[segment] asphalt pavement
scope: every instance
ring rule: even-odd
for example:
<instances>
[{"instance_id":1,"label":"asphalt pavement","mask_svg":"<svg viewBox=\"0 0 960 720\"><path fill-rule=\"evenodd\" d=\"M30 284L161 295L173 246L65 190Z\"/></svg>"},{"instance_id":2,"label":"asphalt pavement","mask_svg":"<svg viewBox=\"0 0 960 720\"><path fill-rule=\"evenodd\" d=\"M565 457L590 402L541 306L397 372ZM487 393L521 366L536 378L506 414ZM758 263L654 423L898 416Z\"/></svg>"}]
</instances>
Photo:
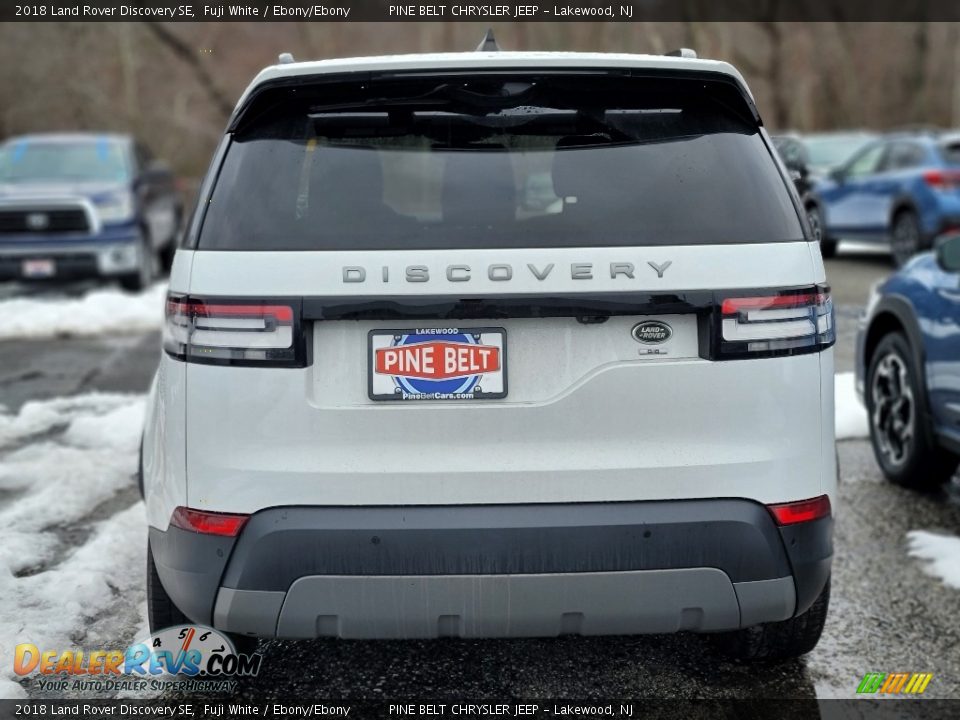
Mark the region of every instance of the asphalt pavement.
<instances>
[{"instance_id":1,"label":"asphalt pavement","mask_svg":"<svg viewBox=\"0 0 960 720\"><path fill-rule=\"evenodd\" d=\"M891 485L880 476L867 440L839 442L841 478L836 515L836 551L829 618L820 646L805 658L785 663L742 664L723 660L713 651L712 638L694 635L489 641L357 642L323 640L304 642L260 642L264 660L259 677L240 681L238 695L247 698L428 698L461 700L465 698L635 698L852 697L865 672L933 672L927 697L960 697L960 593L924 571L923 563L907 555L906 532L919 529L960 534L960 486L958 482L926 496ZM160 353L157 333L143 335L0 342L0 403L15 413L26 401L86 393L94 390L145 393ZM888 257L868 252L846 252L826 265L838 315L837 372L852 370L855 321L872 283L891 271ZM74 638L110 647L131 641L136 625L134 599L110 597ZM99 521L138 502L131 490L99 510ZM24 686L32 697L49 696L28 680ZM0 296L12 292L0 286Z\"/></svg>"}]
</instances>

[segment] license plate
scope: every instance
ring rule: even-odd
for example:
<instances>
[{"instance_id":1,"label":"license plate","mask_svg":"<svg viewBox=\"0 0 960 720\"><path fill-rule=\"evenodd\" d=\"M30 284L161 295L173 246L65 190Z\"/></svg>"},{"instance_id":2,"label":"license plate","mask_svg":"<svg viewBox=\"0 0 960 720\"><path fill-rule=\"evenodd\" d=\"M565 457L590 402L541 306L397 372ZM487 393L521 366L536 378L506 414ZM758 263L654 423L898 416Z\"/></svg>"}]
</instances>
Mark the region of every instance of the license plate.
<instances>
[{"instance_id":1,"label":"license plate","mask_svg":"<svg viewBox=\"0 0 960 720\"><path fill-rule=\"evenodd\" d=\"M22 275L27 278L46 278L53 277L56 273L56 265L54 261L50 259L32 259L30 260L24 260L21 267Z\"/></svg>"},{"instance_id":2,"label":"license plate","mask_svg":"<svg viewBox=\"0 0 960 720\"><path fill-rule=\"evenodd\" d=\"M420 327L395 330L374 330L369 333L368 369L368 395L373 400L410 401L485 400L504 398L507 394L506 355L506 337L504 328Z\"/></svg>"}]
</instances>

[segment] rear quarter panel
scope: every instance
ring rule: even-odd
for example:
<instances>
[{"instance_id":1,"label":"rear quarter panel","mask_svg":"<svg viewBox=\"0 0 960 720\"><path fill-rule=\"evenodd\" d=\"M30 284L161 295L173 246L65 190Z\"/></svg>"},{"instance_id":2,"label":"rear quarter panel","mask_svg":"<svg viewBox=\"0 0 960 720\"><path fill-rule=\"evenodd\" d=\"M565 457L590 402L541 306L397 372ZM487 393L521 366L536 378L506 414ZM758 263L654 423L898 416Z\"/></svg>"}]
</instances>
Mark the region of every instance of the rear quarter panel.
<instances>
[{"instance_id":1,"label":"rear quarter panel","mask_svg":"<svg viewBox=\"0 0 960 720\"><path fill-rule=\"evenodd\" d=\"M165 530L175 507L186 504L187 494L186 461L187 434L186 429L186 413L187 373L185 363L175 361L161 350L161 359L148 396L145 419L143 451L144 492L149 526ZM176 254L170 277L170 291L187 293L194 252L180 249Z\"/></svg>"}]
</instances>

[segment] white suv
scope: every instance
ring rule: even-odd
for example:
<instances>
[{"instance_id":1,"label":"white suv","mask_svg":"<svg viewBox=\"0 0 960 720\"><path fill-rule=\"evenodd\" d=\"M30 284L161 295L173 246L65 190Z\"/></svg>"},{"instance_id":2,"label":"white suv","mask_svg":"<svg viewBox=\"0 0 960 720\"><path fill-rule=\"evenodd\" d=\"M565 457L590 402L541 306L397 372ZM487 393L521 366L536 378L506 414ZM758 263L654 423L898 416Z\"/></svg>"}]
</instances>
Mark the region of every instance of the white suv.
<instances>
[{"instance_id":1,"label":"white suv","mask_svg":"<svg viewBox=\"0 0 960 720\"><path fill-rule=\"evenodd\" d=\"M828 605L836 473L833 418L833 313L820 252L740 74L725 63L680 56L476 52L277 64L260 72L240 101L203 184L196 213L171 275L162 359L152 390L142 454L142 478L148 512L150 617L153 628L190 620L242 637L362 638L500 637L722 631L723 647L742 657L795 656L817 644Z\"/></svg>"}]
</instances>

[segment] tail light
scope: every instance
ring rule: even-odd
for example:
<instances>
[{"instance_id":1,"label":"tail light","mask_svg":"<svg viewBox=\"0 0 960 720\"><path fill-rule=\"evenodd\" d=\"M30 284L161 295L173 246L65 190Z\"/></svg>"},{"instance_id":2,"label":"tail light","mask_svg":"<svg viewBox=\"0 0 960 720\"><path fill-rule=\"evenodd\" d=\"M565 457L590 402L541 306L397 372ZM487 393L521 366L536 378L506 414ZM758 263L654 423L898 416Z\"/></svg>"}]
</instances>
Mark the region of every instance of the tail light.
<instances>
[{"instance_id":1,"label":"tail light","mask_svg":"<svg viewBox=\"0 0 960 720\"><path fill-rule=\"evenodd\" d=\"M823 495L812 499L796 502L772 505L767 506L778 525L784 526L813 521L829 516L831 512L831 505L828 495Z\"/></svg>"},{"instance_id":2,"label":"tail light","mask_svg":"<svg viewBox=\"0 0 960 720\"><path fill-rule=\"evenodd\" d=\"M923 178L926 183L934 189L944 191L955 190L960 189L960 171L930 170L923 173Z\"/></svg>"},{"instance_id":3,"label":"tail light","mask_svg":"<svg viewBox=\"0 0 960 720\"><path fill-rule=\"evenodd\" d=\"M211 364L264 365L303 367L305 355L298 310L292 305L250 301L206 300L172 296L167 297L164 330L164 347L167 353L178 359Z\"/></svg>"},{"instance_id":4,"label":"tail light","mask_svg":"<svg viewBox=\"0 0 960 720\"><path fill-rule=\"evenodd\" d=\"M174 511L171 517L170 524L181 529L202 534L215 535L226 537L236 537L249 518L249 515L233 514L195 510L187 507L179 506Z\"/></svg>"},{"instance_id":5,"label":"tail light","mask_svg":"<svg viewBox=\"0 0 960 720\"><path fill-rule=\"evenodd\" d=\"M828 287L819 286L805 289L766 293L740 297L727 297L722 300L720 315L719 342L714 356L718 359L730 359L797 354L805 352L815 352L831 346L835 341L833 306Z\"/></svg>"}]
</instances>

